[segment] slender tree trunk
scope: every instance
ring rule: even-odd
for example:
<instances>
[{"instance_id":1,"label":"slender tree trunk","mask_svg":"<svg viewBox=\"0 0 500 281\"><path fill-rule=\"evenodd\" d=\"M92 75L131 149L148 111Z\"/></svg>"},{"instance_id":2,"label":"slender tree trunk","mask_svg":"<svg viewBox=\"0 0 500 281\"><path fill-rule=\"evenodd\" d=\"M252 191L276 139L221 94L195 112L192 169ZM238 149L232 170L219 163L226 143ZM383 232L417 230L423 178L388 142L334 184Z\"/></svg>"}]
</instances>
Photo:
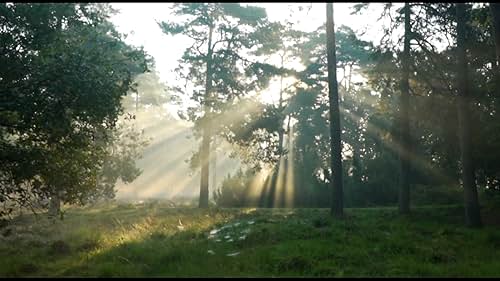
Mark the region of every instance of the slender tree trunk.
<instances>
[{"instance_id":1,"label":"slender tree trunk","mask_svg":"<svg viewBox=\"0 0 500 281\"><path fill-rule=\"evenodd\" d=\"M292 185L294 174L291 163L294 160L290 157L293 157L292 149L293 149L292 145L292 141L293 133L290 122L292 118L288 118L287 127L287 159L288 160L284 161L286 169L285 168L286 173L283 180L281 189L282 191L281 196L281 200L283 207L287 207L287 203L286 199L288 195L287 192L293 192L290 190L287 188L294 188L293 183ZM280 94L281 97L281 91Z\"/></svg>"},{"instance_id":2,"label":"slender tree trunk","mask_svg":"<svg viewBox=\"0 0 500 281\"><path fill-rule=\"evenodd\" d=\"M349 66L349 73L347 83L348 87L347 88L347 92L350 93L351 87L351 80L352 74L353 64L352 62Z\"/></svg>"},{"instance_id":3,"label":"slender tree trunk","mask_svg":"<svg viewBox=\"0 0 500 281\"><path fill-rule=\"evenodd\" d=\"M52 194L49 203L49 208L48 213L49 217L56 217L60 214L61 196L60 192L52 185L50 185L50 186L52 190ZM56 15L58 19L56 27L57 32L58 31L62 31L62 19L60 15ZM49 145L54 147L54 143L50 142Z\"/></svg>"},{"instance_id":4,"label":"slender tree trunk","mask_svg":"<svg viewBox=\"0 0 500 281\"><path fill-rule=\"evenodd\" d=\"M61 211L60 207L61 203L61 200L58 191L54 191L50 199L49 204L48 216L56 218L60 213Z\"/></svg>"},{"instance_id":5,"label":"slender tree trunk","mask_svg":"<svg viewBox=\"0 0 500 281\"><path fill-rule=\"evenodd\" d=\"M279 109L280 115L278 132L279 136L279 148L280 158L281 158L283 150L283 141L284 137L283 124L284 120L283 111L284 110L283 105L283 75L281 75L280 78L280 85L279 104ZM283 56L281 58L281 67L283 68L284 65Z\"/></svg>"},{"instance_id":6,"label":"slender tree trunk","mask_svg":"<svg viewBox=\"0 0 500 281\"><path fill-rule=\"evenodd\" d=\"M139 93L136 89L135 93L136 93L135 106L136 114L138 111L139 97Z\"/></svg>"},{"instance_id":7,"label":"slender tree trunk","mask_svg":"<svg viewBox=\"0 0 500 281\"><path fill-rule=\"evenodd\" d=\"M332 178L331 185L333 193L333 197L331 209L331 213L336 217L343 217L343 181L342 176L343 174L341 158L341 152L342 148L341 143L341 138L338 87L336 73L336 52L334 26L333 7L333 3L327 3L326 7L327 13L327 30L327 49L328 71L329 99L330 120L331 168L333 173Z\"/></svg>"},{"instance_id":8,"label":"slender tree trunk","mask_svg":"<svg viewBox=\"0 0 500 281\"><path fill-rule=\"evenodd\" d=\"M493 70L495 71L496 75L494 76L495 90L497 96L500 96L500 3L490 3L490 8L492 16L493 21L494 33L495 48L496 52L496 58L494 64Z\"/></svg>"},{"instance_id":9,"label":"slender tree trunk","mask_svg":"<svg viewBox=\"0 0 500 281\"><path fill-rule=\"evenodd\" d=\"M353 169L353 173L352 175L357 185L358 184L361 182L361 165L360 154L358 146L358 144L354 144L353 147L352 165Z\"/></svg>"},{"instance_id":10,"label":"slender tree trunk","mask_svg":"<svg viewBox=\"0 0 500 281\"><path fill-rule=\"evenodd\" d=\"M496 50L496 57L497 71L500 67L500 3L490 3L490 8L492 16L494 29L494 38Z\"/></svg>"},{"instance_id":11,"label":"slender tree trunk","mask_svg":"<svg viewBox=\"0 0 500 281\"><path fill-rule=\"evenodd\" d=\"M285 168L280 166L282 162L284 142L284 131L283 127L284 117L282 116L283 110L283 74L280 77L280 88L278 110L279 108L279 116L278 139L278 150L279 156L277 164L278 169L273 173L268 200L267 207L277 207L274 204L276 195L276 191L279 187L277 186L278 182L279 173L280 173L279 169ZM281 57L281 67L285 66L284 65L284 53Z\"/></svg>"},{"instance_id":12,"label":"slender tree trunk","mask_svg":"<svg viewBox=\"0 0 500 281\"><path fill-rule=\"evenodd\" d=\"M466 225L470 227L481 227L481 221L475 177L472 155L470 120L470 108L471 99L468 87L467 66L466 49L465 45L466 41L466 22L465 18L466 14L465 8L465 4L461 3L456 3L457 30L458 67L458 95L457 99L459 130L459 136L461 151L462 173L462 177L464 192Z\"/></svg>"},{"instance_id":13,"label":"slender tree trunk","mask_svg":"<svg viewBox=\"0 0 500 281\"><path fill-rule=\"evenodd\" d=\"M211 129L211 122L210 118L211 106L212 70L212 42L213 28L211 25L209 31L208 48L206 64L206 85L205 90L204 113L205 111L204 118L203 131L201 151L200 150L201 166L200 190L199 207L202 208L207 208L209 200L209 169Z\"/></svg>"},{"instance_id":14,"label":"slender tree trunk","mask_svg":"<svg viewBox=\"0 0 500 281\"><path fill-rule=\"evenodd\" d=\"M405 24L404 49L402 59L402 64L403 68L402 72L400 110L400 146L401 148L399 152L400 164L400 178L399 201L399 214L408 214L410 211L410 200L409 191L410 187L409 180L409 171L411 151L409 125L409 69L410 29L410 10L409 3L405 3Z\"/></svg>"},{"instance_id":15,"label":"slender tree trunk","mask_svg":"<svg viewBox=\"0 0 500 281\"><path fill-rule=\"evenodd\" d=\"M212 165L212 188L214 191L217 187L217 149L216 138L214 134L213 138L213 142Z\"/></svg>"}]
</instances>

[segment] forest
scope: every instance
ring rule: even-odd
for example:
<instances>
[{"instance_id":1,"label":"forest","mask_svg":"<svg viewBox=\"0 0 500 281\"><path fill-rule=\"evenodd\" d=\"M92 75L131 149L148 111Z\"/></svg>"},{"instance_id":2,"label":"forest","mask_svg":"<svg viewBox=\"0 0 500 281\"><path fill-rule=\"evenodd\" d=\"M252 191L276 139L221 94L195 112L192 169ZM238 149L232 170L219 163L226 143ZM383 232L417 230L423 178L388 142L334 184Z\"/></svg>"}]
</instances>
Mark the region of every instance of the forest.
<instances>
[{"instance_id":1,"label":"forest","mask_svg":"<svg viewBox=\"0 0 500 281\"><path fill-rule=\"evenodd\" d=\"M165 3L161 18L148 17L154 29L142 36L158 47L161 58L144 46L131 43L136 36L119 28L115 3L0 3L0 277L463 277L500 277L500 34L500 3L404 3L274 3L274 10L264 3ZM341 21L346 11L368 27L361 31L354 22ZM143 16L138 17L125 19L138 25ZM136 7L147 7L153 3L135 3ZM170 74L162 68L167 64L172 70ZM169 44L159 45L160 36ZM298 23L308 24L308 31Z\"/></svg>"}]
</instances>

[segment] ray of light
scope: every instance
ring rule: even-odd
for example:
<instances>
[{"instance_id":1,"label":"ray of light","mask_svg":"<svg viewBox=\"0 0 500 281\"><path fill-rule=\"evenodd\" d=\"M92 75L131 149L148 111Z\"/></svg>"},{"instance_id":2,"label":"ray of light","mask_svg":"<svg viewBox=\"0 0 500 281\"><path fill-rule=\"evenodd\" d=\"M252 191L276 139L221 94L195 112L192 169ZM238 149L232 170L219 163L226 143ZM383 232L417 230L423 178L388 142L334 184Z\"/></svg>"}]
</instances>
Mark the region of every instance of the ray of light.
<instances>
[{"instance_id":1,"label":"ray of light","mask_svg":"<svg viewBox=\"0 0 500 281\"><path fill-rule=\"evenodd\" d=\"M168 124L164 124L158 123L158 126L152 127L148 129L144 129L144 132L146 136L153 138L152 142L162 140L166 137L174 135L178 133L187 132L192 132L192 129L188 127L176 126L170 126L169 127L168 122L164 122Z\"/></svg>"},{"instance_id":2,"label":"ray of light","mask_svg":"<svg viewBox=\"0 0 500 281\"><path fill-rule=\"evenodd\" d=\"M148 185L157 178L158 178L167 171L174 171L183 165L188 166L184 161L191 154L191 150L178 150L182 152L176 154L175 158L171 158L167 161L162 162L161 160L153 161L150 159L145 168L143 168L145 172L136 180L142 184L146 186Z\"/></svg>"},{"instance_id":3,"label":"ray of light","mask_svg":"<svg viewBox=\"0 0 500 281\"><path fill-rule=\"evenodd\" d=\"M285 176L286 170L285 157L280 157L278 169L278 173L276 183L275 189L274 198L270 198L273 200L273 206L276 207L282 206L282 202L281 197L282 199L282 194L286 191L284 190L285 182Z\"/></svg>"},{"instance_id":4,"label":"ray of light","mask_svg":"<svg viewBox=\"0 0 500 281\"><path fill-rule=\"evenodd\" d=\"M270 192L272 181L272 172L271 172L266 179L264 184L263 187L263 191L261 192L260 203L264 204L268 203L265 201L268 200Z\"/></svg>"},{"instance_id":5,"label":"ray of light","mask_svg":"<svg viewBox=\"0 0 500 281\"><path fill-rule=\"evenodd\" d=\"M175 170L166 173L163 177L157 179L149 184L147 189L140 192L139 196L144 197L165 197L172 198L176 196L185 191L197 183L196 179L200 177L195 176L196 174L192 176L186 176L179 173Z\"/></svg>"},{"instance_id":6,"label":"ray of light","mask_svg":"<svg viewBox=\"0 0 500 281\"><path fill-rule=\"evenodd\" d=\"M288 152L287 163L286 182L285 191L284 189L285 195L285 207L289 208L293 207L295 186L294 181L294 150L293 135L294 137L293 130L294 126L290 126Z\"/></svg>"},{"instance_id":7,"label":"ray of light","mask_svg":"<svg viewBox=\"0 0 500 281\"><path fill-rule=\"evenodd\" d=\"M181 130L176 132L171 135L160 138L156 138L156 141L153 141L145 148L144 153L145 155L149 154L154 153L162 148L166 147L170 149L171 151L178 147L174 145L179 145L180 147L184 147L190 150L196 147L187 141L189 136L191 136L191 130Z\"/></svg>"},{"instance_id":8,"label":"ray of light","mask_svg":"<svg viewBox=\"0 0 500 281\"><path fill-rule=\"evenodd\" d=\"M214 124L222 125L237 124L244 122L247 115L251 114L255 114L260 109L259 104L254 102L249 101L245 101L235 106L232 106L225 111L221 114L215 116L212 122Z\"/></svg>"},{"instance_id":9,"label":"ray of light","mask_svg":"<svg viewBox=\"0 0 500 281\"><path fill-rule=\"evenodd\" d=\"M407 158L413 165L419 169L429 172L434 176L439 179L447 181L453 180L448 176L440 172L427 161L422 157L418 155L413 151L409 151L403 148L397 139L390 141L386 141L381 138L381 143L387 148L394 152ZM376 136L386 133L380 127L372 123L367 126L367 132L372 133ZM355 114L350 112L344 111L343 113L350 119L356 121L360 117Z\"/></svg>"},{"instance_id":10,"label":"ray of light","mask_svg":"<svg viewBox=\"0 0 500 281\"><path fill-rule=\"evenodd\" d=\"M132 195L141 198L165 198L176 199L174 197L181 194L183 197L196 198L199 192L199 169L195 170L193 175L187 162L181 161L187 159L192 150L190 149L184 149L175 151L176 158L172 158L172 155L158 153L149 155L145 161L145 172L137 180L132 183L133 187L126 189L121 188L121 197L132 197L131 190L137 191ZM221 157L217 167L222 173L226 173L229 169L234 169L238 166L233 164L230 159ZM164 155L168 155L168 159L167 165L163 163ZM162 150L168 150L170 147L163 147Z\"/></svg>"},{"instance_id":11,"label":"ray of light","mask_svg":"<svg viewBox=\"0 0 500 281\"><path fill-rule=\"evenodd\" d=\"M244 196L248 201L247 202L252 206L257 204L258 203L259 195L263 193L264 191L264 187L271 172L271 168L267 167L262 168L252 179L249 186L245 191Z\"/></svg>"},{"instance_id":12,"label":"ray of light","mask_svg":"<svg viewBox=\"0 0 500 281\"><path fill-rule=\"evenodd\" d=\"M144 128L149 128L147 127L153 126L158 123L159 118L159 114L155 114L155 112L151 112L151 110L149 110L141 108L141 109L137 111L133 110L126 111L126 113L131 114L135 116L135 121L139 124Z\"/></svg>"}]
</instances>

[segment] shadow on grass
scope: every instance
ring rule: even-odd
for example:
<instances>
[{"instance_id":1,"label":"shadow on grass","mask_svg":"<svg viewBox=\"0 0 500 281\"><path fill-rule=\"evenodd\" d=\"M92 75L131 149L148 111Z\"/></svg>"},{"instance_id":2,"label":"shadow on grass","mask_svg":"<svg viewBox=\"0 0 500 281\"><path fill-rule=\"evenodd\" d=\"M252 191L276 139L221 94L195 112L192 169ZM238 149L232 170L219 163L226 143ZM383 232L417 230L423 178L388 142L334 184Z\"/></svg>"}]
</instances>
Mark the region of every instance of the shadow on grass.
<instances>
[{"instance_id":1,"label":"shadow on grass","mask_svg":"<svg viewBox=\"0 0 500 281\"><path fill-rule=\"evenodd\" d=\"M107 247L81 239L78 243L73 242L70 257L58 256L44 257L42 253L33 258L51 258L50 264L39 264L19 261L16 265L19 270L13 275L46 276L80 276L117 277L121 276L180 277L257 277L290 276L333 277L348 276L488 276L500 274L500 256L493 241L500 236L499 229L488 229L478 232L462 227L463 208L458 206L414 208L409 216L401 217L394 208L347 209L344 220L336 220L329 216L329 209L206 209L168 209L157 208L151 221L140 228L140 234L128 240L118 240ZM141 215L124 221L126 231L142 219ZM110 213L130 216L128 212L120 210ZM148 214L147 210L140 210L139 214Z\"/></svg>"}]
</instances>

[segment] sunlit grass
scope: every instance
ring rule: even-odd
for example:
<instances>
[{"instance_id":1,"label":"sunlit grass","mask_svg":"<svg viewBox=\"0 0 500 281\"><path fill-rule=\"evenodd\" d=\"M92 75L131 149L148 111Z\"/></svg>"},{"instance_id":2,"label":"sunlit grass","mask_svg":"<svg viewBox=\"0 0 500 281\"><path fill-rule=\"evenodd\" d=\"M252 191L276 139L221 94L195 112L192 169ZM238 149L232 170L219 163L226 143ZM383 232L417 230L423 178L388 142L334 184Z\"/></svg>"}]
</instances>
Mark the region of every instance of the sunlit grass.
<instances>
[{"instance_id":1,"label":"sunlit grass","mask_svg":"<svg viewBox=\"0 0 500 281\"><path fill-rule=\"evenodd\" d=\"M23 216L1 230L0 249L0 276L195 276L433 276L500 276L500 229L496 226L487 226L482 230L472 230L462 226L462 208L457 206L427 207L418 208L408 217L398 217L396 208L346 209L347 217L343 220L335 220L329 216L329 209L223 209L171 208L161 202L148 202L141 204L112 204L93 207L67 209L65 220L53 222L44 217ZM55 240L68 246L68 251L52 250ZM209 234L214 230L219 233L212 239ZM6 235L7 228L12 232Z\"/></svg>"}]
</instances>

